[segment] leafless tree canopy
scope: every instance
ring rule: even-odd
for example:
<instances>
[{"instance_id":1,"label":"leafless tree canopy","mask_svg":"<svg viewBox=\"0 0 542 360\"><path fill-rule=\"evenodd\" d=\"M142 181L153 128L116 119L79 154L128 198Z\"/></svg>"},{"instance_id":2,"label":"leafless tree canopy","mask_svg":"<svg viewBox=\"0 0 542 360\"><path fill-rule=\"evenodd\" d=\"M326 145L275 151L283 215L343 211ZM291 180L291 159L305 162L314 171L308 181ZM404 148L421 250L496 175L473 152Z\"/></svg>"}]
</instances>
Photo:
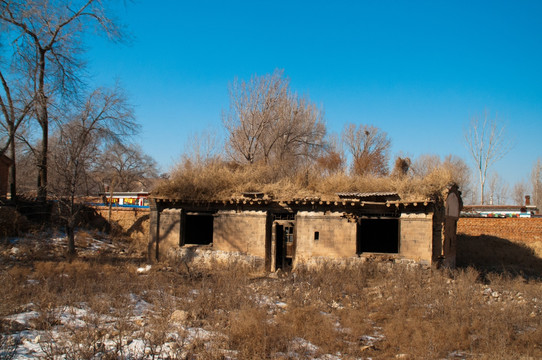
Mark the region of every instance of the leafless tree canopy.
<instances>
[{"instance_id":1,"label":"leafless tree canopy","mask_svg":"<svg viewBox=\"0 0 542 360\"><path fill-rule=\"evenodd\" d=\"M525 196L529 194L528 191L528 187L526 183L522 181L520 181L515 184L512 190L512 200L515 205L521 205L525 204Z\"/></svg>"},{"instance_id":2,"label":"leafless tree canopy","mask_svg":"<svg viewBox=\"0 0 542 360\"><path fill-rule=\"evenodd\" d=\"M81 56L83 51L82 36L93 26L111 38L120 39L120 33L117 26L105 12L105 8L100 0L67 1L53 0L0 0L0 20L2 31L6 32L11 43L10 71L25 79L25 86L31 96L33 117L37 120L42 132L41 147L38 153L38 167L39 171L38 186L38 196L44 201L47 193L48 149L50 116L49 114L51 105L75 96L82 83L82 70L84 66ZM17 117L9 116L11 122L15 121Z\"/></svg>"},{"instance_id":3,"label":"leafless tree canopy","mask_svg":"<svg viewBox=\"0 0 542 360\"><path fill-rule=\"evenodd\" d=\"M452 155L445 156L443 160L437 155L431 154L423 154L414 160L411 165L410 170L415 177L422 178L429 176L431 173L435 173L441 171L449 173L451 181L458 185L464 199L469 198L471 190L470 185L470 171L468 166L462 158Z\"/></svg>"},{"instance_id":4,"label":"leafless tree canopy","mask_svg":"<svg viewBox=\"0 0 542 360\"><path fill-rule=\"evenodd\" d=\"M342 135L343 142L347 150L352 156L352 172L356 175L365 175L369 174L376 175L384 175L388 174L388 169L389 153L391 144L387 134L375 126L369 125L363 125L347 124L344 128Z\"/></svg>"},{"instance_id":5,"label":"leafless tree canopy","mask_svg":"<svg viewBox=\"0 0 542 360\"><path fill-rule=\"evenodd\" d=\"M507 201L509 194L509 187L507 183L502 179L498 173L494 173L488 178L489 202L492 205L504 205Z\"/></svg>"},{"instance_id":6,"label":"leafless tree canopy","mask_svg":"<svg viewBox=\"0 0 542 360\"><path fill-rule=\"evenodd\" d=\"M511 142L506 134L504 125L500 124L496 117L491 119L486 111L483 118L475 117L472 119L469 127L465 132L465 139L467 148L479 177L480 191L480 204L485 204L485 199L484 194L488 171L495 163L508 153L511 148Z\"/></svg>"},{"instance_id":7,"label":"leafless tree canopy","mask_svg":"<svg viewBox=\"0 0 542 360\"><path fill-rule=\"evenodd\" d=\"M68 239L68 253L75 254L74 231L79 208L74 198L80 194L89 178L89 174L101 148L105 143L120 144L135 133L138 127L134 121L132 109L127 103L120 88L113 89L97 89L91 93L81 107L67 117L71 120L58 129L58 133L53 137L52 168L55 179L50 186L50 192L57 198L59 206L65 210L61 213L65 216Z\"/></svg>"},{"instance_id":8,"label":"leafless tree canopy","mask_svg":"<svg viewBox=\"0 0 542 360\"><path fill-rule=\"evenodd\" d=\"M106 148L97 161L97 165L94 174L102 183L114 188L114 191L135 191L148 190L152 182L158 175L156 162L149 156L144 154L140 146L135 144L124 145L120 143L113 143Z\"/></svg>"},{"instance_id":9,"label":"leafless tree canopy","mask_svg":"<svg viewBox=\"0 0 542 360\"><path fill-rule=\"evenodd\" d=\"M323 117L323 112L307 99L298 96L290 91L288 79L284 78L281 71L275 71L272 75L258 76L253 76L248 82L236 79L230 86L230 110L223 115L223 122L229 137L226 146L227 154L235 161L239 163L263 163L267 165L288 165L294 168L308 158L315 158L323 146L323 140L326 132Z\"/></svg>"},{"instance_id":10,"label":"leafless tree canopy","mask_svg":"<svg viewBox=\"0 0 542 360\"><path fill-rule=\"evenodd\" d=\"M328 175L344 173L346 169L346 158L340 138L338 134L332 133L326 136L325 146L316 160L316 168L319 174Z\"/></svg>"},{"instance_id":11,"label":"leafless tree canopy","mask_svg":"<svg viewBox=\"0 0 542 360\"><path fill-rule=\"evenodd\" d=\"M223 142L219 137L215 129L207 129L200 132L190 134L185 145L185 150L182 157L184 162L188 162L194 165L200 166L208 164L211 162L222 161L224 157L224 146Z\"/></svg>"}]
</instances>

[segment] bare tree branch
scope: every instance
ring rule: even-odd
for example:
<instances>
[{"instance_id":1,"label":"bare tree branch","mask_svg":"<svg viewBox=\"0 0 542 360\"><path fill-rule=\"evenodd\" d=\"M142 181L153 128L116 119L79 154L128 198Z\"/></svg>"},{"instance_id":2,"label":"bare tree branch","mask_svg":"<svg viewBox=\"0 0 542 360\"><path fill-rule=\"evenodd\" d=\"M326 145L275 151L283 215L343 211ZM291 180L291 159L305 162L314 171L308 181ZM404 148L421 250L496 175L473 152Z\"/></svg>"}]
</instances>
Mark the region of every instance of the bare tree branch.
<instances>
[{"instance_id":1,"label":"bare tree branch","mask_svg":"<svg viewBox=\"0 0 542 360\"><path fill-rule=\"evenodd\" d=\"M230 87L230 109L228 113L223 115L223 122L228 134L228 140L226 147L228 155L235 161L241 163L255 163L259 162L272 166L280 166L294 169L297 165L310 158L315 159L323 148L326 130L323 119L323 112L308 100L290 92L288 79L284 78L282 71L275 71L272 75L254 76L248 82L235 80Z\"/></svg>"},{"instance_id":2,"label":"bare tree branch","mask_svg":"<svg viewBox=\"0 0 542 360\"><path fill-rule=\"evenodd\" d=\"M34 115L41 128L42 136L38 165L39 170L38 197L45 201L47 193L48 143L50 119L49 108L53 101L59 101L70 97L74 98L82 84L82 73L83 63L80 57L83 51L80 45L83 33L95 23L108 37L121 38L121 33L115 23L108 17L100 0L72 0L68 1L46 0L28 0L23 2L16 0L0 0L0 21L10 33L13 40L12 62L21 73L27 76L33 92Z\"/></svg>"},{"instance_id":3,"label":"bare tree branch","mask_svg":"<svg viewBox=\"0 0 542 360\"><path fill-rule=\"evenodd\" d=\"M352 172L357 175L364 175L368 174L377 175L384 175L388 174L389 151L391 143L386 133L371 125L364 125L346 124L342 133L343 142L352 156Z\"/></svg>"},{"instance_id":4,"label":"bare tree branch","mask_svg":"<svg viewBox=\"0 0 542 360\"><path fill-rule=\"evenodd\" d=\"M480 192L480 203L484 205L485 201L484 195L488 171L495 163L501 159L510 151L512 144L509 138L507 138L504 125L500 124L496 116L494 119L490 118L488 112L486 111L483 118L473 117L469 127L465 132L465 142L479 176Z\"/></svg>"}]
</instances>

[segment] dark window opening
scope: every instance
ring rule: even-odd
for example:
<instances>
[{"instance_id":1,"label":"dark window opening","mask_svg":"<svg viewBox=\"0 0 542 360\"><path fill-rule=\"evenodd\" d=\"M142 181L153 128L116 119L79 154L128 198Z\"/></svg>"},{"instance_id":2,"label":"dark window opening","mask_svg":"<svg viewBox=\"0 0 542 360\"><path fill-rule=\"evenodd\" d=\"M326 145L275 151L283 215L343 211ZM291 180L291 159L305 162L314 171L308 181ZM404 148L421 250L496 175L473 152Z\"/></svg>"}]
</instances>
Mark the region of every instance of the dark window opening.
<instances>
[{"instance_id":1,"label":"dark window opening","mask_svg":"<svg viewBox=\"0 0 542 360\"><path fill-rule=\"evenodd\" d=\"M361 219L358 224L357 233L357 253L359 254L364 252L387 253L399 253L399 219Z\"/></svg>"},{"instance_id":2,"label":"dark window opening","mask_svg":"<svg viewBox=\"0 0 542 360\"><path fill-rule=\"evenodd\" d=\"M184 243L188 244L207 245L212 243L213 239L213 218L212 214L186 215L185 226L185 239Z\"/></svg>"},{"instance_id":3,"label":"dark window opening","mask_svg":"<svg viewBox=\"0 0 542 360\"><path fill-rule=\"evenodd\" d=\"M293 226L285 226L284 229L284 239L286 243L293 243L294 237Z\"/></svg>"},{"instance_id":4,"label":"dark window opening","mask_svg":"<svg viewBox=\"0 0 542 360\"><path fill-rule=\"evenodd\" d=\"M319 233L317 230L314 234L314 241L318 241L319 239Z\"/></svg>"},{"instance_id":5,"label":"dark window opening","mask_svg":"<svg viewBox=\"0 0 542 360\"><path fill-rule=\"evenodd\" d=\"M273 220L295 220L295 213L274 213L273 216Z\"/></svg>"}]
</instances>

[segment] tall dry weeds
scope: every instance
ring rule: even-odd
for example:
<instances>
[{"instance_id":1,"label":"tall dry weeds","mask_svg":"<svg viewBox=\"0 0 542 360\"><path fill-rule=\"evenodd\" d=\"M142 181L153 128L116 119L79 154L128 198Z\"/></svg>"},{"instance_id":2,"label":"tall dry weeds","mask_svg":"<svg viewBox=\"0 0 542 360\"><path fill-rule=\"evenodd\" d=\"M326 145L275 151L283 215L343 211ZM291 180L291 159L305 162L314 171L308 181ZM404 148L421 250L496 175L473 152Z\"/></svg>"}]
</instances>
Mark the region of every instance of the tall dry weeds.
<instances>
[{"instance_id":1,"label":"tall dry weeds","mask_svg":"<svg viewBox=\"0 0 542 360\"><path fill-rule=\"evenodd\" d=\"M186 161L178 165L174 170L170 179L159 184L154 191L155 196L171 197L194 200L206 200L225 199L240 197L243 192L261 191L273 198L280 199L285 199L309 197L319 197L325 199L335 199L338 192L362 192L395 191L405 200L417 200L438 197L443 190L450 184L458 180L452 170L444 166L437 167L423 176L418 176L411 174L407 176L355 176L344 173L325 174L314 168L306 168L293 175L283 176L283 171L259 164L245 165L234 165L216 160L197 164Z\"/></svg>"},{"instance_id":2,"label":"tall dry weeds","mask_svg":"<svg viewBox=\"0 0 542 360\"><path fill-rule=\"evenodd\" d=\"M8 293L3 293L2 317L30 310L36 310L40 315L26 330L42 329L41 345L49 359L64 353L76 358L108 357L115 358L126 356L127 340L140 335L147 347L147 358L157 357L166 342L175 344L173 350L178 357L219 359L225 356L247 359L299 357L308 358L339 353L345 358L363 358L386 359L402 354L403 358L424 359L432 358L503 359L525 357L542 358L542 304L542 286L540 280L490 273L482 275L473 268L444 271L398 264L371 262L340 267L325 264L321 269L298 269L279 278L249 276L250 268L234 265L213 264L211 269L194 269L189 273L182 269L157 266L145 275L138 275L132 265L58 261L54 262L36 262L33 267L18 265L0 269L0 286L21 297L19 302ZM88 309L82 326L61 325L60 312L70 307ZM194 328L213 333L209 339L191 339L187 331ZM148 304L143 318L135 317L138 300ZM10 323L3 322L3 336L20 330ZM102 345L106 338L116 346L106 351ZM56 337L61 328L65 338Z\"/></svg>"}]
</instances>

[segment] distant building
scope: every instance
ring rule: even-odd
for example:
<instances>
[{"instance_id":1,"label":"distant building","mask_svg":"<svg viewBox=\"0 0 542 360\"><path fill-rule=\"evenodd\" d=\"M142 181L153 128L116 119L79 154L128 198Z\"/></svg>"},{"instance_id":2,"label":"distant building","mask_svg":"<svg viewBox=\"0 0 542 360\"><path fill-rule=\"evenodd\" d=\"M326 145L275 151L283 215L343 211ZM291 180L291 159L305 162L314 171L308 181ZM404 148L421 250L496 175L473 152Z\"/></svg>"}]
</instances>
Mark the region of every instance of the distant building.
<instances>
[{"instance_id":1,"label":"distant building","mask_svg":"<svg viewBox=\"0 0 542 360\"><path fill-rule=\"evenodd\" d=\"M9 170L13 163L11 159L4 155L0 155L0 197L6 197L8 192L9 184Z\"/></svg>"},{"instance_id":2,"label":"distant building","mask_svg":"<svg viewBox=\"0 0 542 360\"><path fill-rule=\"evenodd\" d=\"M525 205L465 205L461 213L461 217L488 217L492 218L497 217L533 217L539 213L539 209L535 205L531 205L530 200L530 196L526 195L525 198Z\"/></svg>"},{"instance_id":3,"label":"distant building","mask_svg":"<svg viewBox=\"0 0 542 360\"><path fill-rule=\"evenodd\" d=\"M148 199L149 193L147 192L113 192L112 194L106 193L101 194L104 204L109 205L110 201L114 206L120 206L131 207L129 206L138 207L148 207L149 205Z\"/></svg>"}]
</instances>

